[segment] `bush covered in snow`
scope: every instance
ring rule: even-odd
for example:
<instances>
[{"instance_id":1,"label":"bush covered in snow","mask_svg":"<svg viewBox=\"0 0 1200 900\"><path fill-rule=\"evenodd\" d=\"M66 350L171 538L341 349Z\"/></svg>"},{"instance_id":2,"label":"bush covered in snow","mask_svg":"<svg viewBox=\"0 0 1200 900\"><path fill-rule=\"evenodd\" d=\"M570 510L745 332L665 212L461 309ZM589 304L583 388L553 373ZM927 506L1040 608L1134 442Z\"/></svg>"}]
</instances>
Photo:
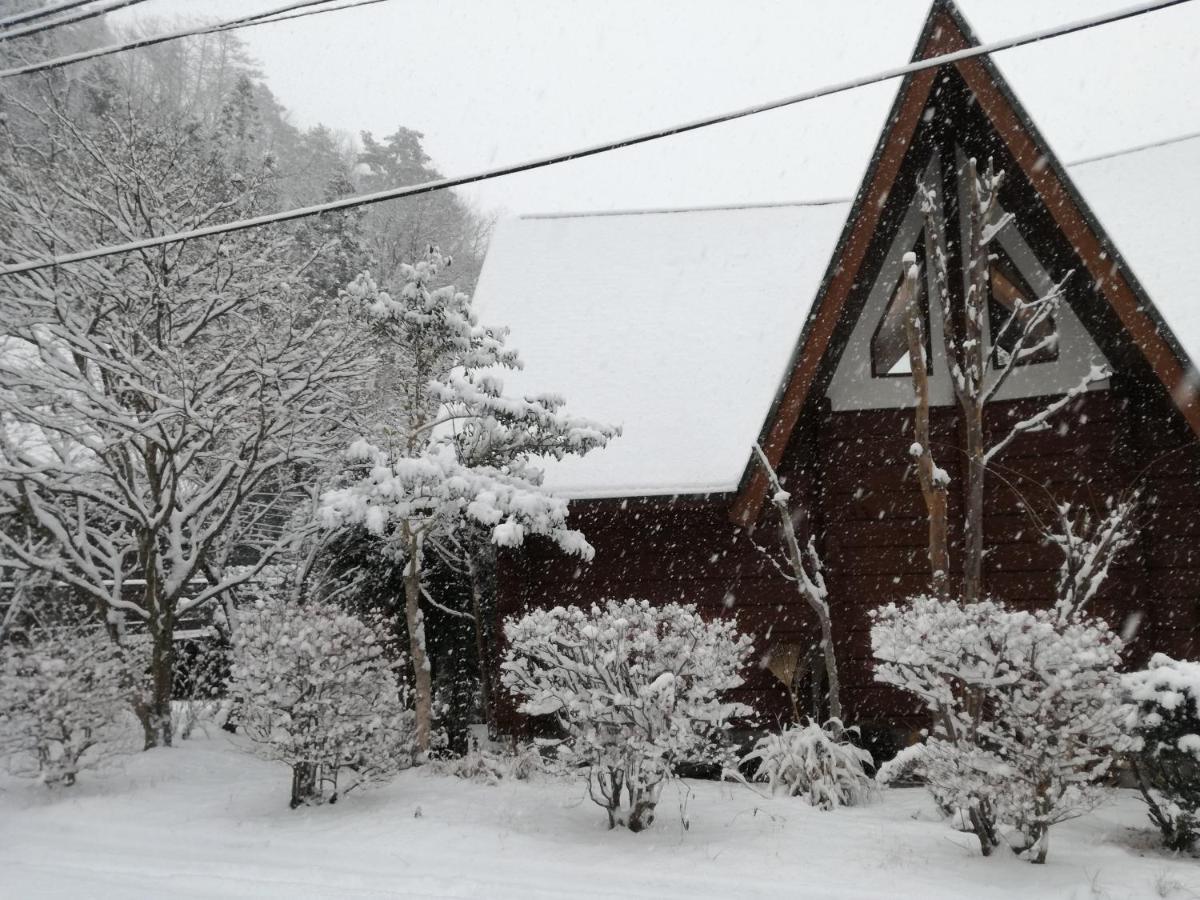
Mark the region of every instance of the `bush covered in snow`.
<instances>
[{"instance_id":1,"label":"bush covered in snow","mask_svg":"<svg viewBox=\"0 0 1200 900\"><path fill-rule=\"evenodd\" d=\"M876 679L919 697L933 717L930 734L915 766L942 807L960 814L979 838L985 855L1006 837L1013 848L1035 862L1045 861L1051 825L1087 813L1103 798L1095 782L1110 768L1113 750L1123 744L1119 678L1115 670L1120 661L1121 641L1102 621L1077 616L1066 620L1052 610L1016 611L990 599L970 604L920 595L905 605L890 604L873 612L872 642Z\"/></svg>"},{"instance_id":2,"label":"bush covered in snow","mask_svg":"<svg viewBox=\"0 0 1200 900\"><path fill-rule=\"evenodd\" d=\"M499 752L493 749L473 748L459 757L442 761L434 761L433 768L438 771L466 780L495 785L504 780L526 780L544 770L544 762L536 746L527 745L518 749L515 753Z\"/></svg>"},{"instance_id":3,"label":"bush covered in snow","mask_svg":"<svg viewBox=\"0 0 1200 900\"><path fill-rule=\"evenodd\" d=\"M768 783L773 792L782 792L791 796L806 795L813 806L828 810L841 806L856 806L866 802L874 791L874 781L867 770L873 766L873 758L868 751L853 744L849 737L858 733L856 728L845 728L839 720L834 719L824 725L811 721L803 725L794 725L777 734L769 734L759 740L753 750L742 759L743 763L758 763L755 780Z\"/></svg>"},{"instance_id":4,"label":"bush covered in snow","mask_svg":"<svg viewBox=\"0 0 1200 900\"><path fill-rule=\"evenodd\" d=\"M97 766L114 755L139 749L135 734L131 729L134 679L124 651L98 629L64 628L34 630L0 646L0 751L13 773L38 778L50 787L71 786L81 770Z\"/></svg>"},{"instance_id":5,"label":"bush covered in snow","mask_svg":"<svg viewBox=\"0 0 1200 900\"><path fill-rule=\"evenodd\" d=\"M1131 758L1151 819L1161 830L1168 847L1183 851L1200 839L1200 662L1175 660L1163 654L1154 654L1146 670L1126 673L1122 680L1130 703L1128 724L1134 736L1135 745Z\"/></svg>"},{"instance_id":6,"label":"bush covered in snow","mask_svg":"<svg viewBox=\"0 0 1200 900\"><path fill-rule=\"evenodd\" d=\"M412 761L412 715L404 703L404 691L394 672L399 664L385 653L386 631L382 621L361 619L332 604L314 601L299 605L276 599L262 599L242 614L231 655L230 692L240 726L265 758L282 761L292 768L291 806L330 801L362 784L387 778Z\"/></svg>"},{"instance_id":7,"label":"bush covered in snow","mask_svg":"<svg viewBox=\"0 0 1200 900\"><path fill-rule=\"evenodd\" d=\"M564 764L588 771L590 797L608 811L609 826L624 825L634 832L650 826L662 788L678 761L717 761L723 731L730 718L750 712L743 704L722 701L721 694L742 684L741 671L752 647L749 637L740 635L733 620L705 621L693 605L673 603L659 606L633 599L605 602L603 606L543 608L505 622L505 634L509 647L503 667L503 684L522 700L520 710L529 715L554 715L565 736L557 750ZM628 799L628 813L621 813L623 795Z\"/></svg>"}]
</instances>

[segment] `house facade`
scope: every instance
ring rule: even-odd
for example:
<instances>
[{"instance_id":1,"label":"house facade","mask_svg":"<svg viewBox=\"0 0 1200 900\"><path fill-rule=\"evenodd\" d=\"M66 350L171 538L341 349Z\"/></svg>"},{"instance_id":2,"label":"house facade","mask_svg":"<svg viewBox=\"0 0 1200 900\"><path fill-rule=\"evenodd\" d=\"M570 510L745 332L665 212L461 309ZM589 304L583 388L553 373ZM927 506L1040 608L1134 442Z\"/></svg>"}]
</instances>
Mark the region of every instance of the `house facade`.
<instances>
[{"instance_id":1,"label":"house facade","mask_svg":"<svg viewBox=\"0 0 1200 900\"><path fill-rule=\"evenodd\" d=\"M991 242L988 328L994 335L1011 310L1063 283L1064 302L1046 326L1056 338L1014 372L988 409L985 429L996 437L1087 380L1085 389L1041 430L1019 436L992 465L986 486L984 589L1017 606L1051 605L1061 556L1038 528L1047 511L1063 501L1098 512L1112 498L1138 491L1138 540L1118 561L1092 608L1126 637L1132 663L1156 651L1193 658L1200 652L1200 404L1193 359L1200 359L1200 294L1186 274L1200 230L1191 212L1200 201L1200 142L1144 150L1068 167L1058 159L990 58L983 56L909 75L901 86L854 202L525 218L501 225L485 265L477 296L484 318L513 324L513 341L531 362L530 380L562 392L581 413L617 418L625 433L604 452L548 467L547 485L572 498L572 519L597 550L585 564L536 543L500 559L497 603L502 617L529 607L626 597L694 602L712 615L733 616L754 636L758 663L741 693L767 720L791 718L795 707L778 675L781 658L799 659L795 704L806 714L820 693L819 670L806 667L817 624L793 585L780 577L776 518L751 448L758 442L784 482L798 527L813 538L825 565L847 719L882 734L918 726L921 717L909 698L872 682L868 610L929 589L928 518L911 457L914 399L897 291L904 253L923 263L928 243L918 184L935 198L934 220L947 246L952 303L963 303L967 159L989 161L1005 173L999 205L1014 218ZM936 300L927 299L933 444L949 475L951 561L961 566L965 430L953 398ZM938 1L925 26L913 58L941 55L979 43L951 3Z\"/></svg>"}]
</instances>

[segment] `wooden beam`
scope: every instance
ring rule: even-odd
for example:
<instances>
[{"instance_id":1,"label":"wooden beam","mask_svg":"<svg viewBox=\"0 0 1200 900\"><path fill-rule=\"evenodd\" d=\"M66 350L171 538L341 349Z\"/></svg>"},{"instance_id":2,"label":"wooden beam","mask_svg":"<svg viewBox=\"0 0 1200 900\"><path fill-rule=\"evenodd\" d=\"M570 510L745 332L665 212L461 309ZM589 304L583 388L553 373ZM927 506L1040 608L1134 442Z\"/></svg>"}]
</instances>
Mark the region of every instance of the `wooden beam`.
<instances>
[{"instance_id":1,"label":"wooden beam","mask_svg":"<svg viewBox=\"0 0 1200 900\"><path fill-rule=\"evenodd\" d=\"M858 278L874 233L923 113L931 90L940 69L921 71L911 77L902 89L904 93L893 113L880 144L880 151L857 203L854 217L835 252L836 267L817 301L817 308L810 322L794 366L761 445L773 466L778 466L814 381L847 299ZM731 519L746 528L756 520L768 485L761 466L752 466L749 479L731 504ZM919 50L916 58L945 54L967 46L949 15L939 11L934 17L929 39Z\"/></svg>"},{"instance_id":2,"label":"wooden beam","mask_svg":"<svg viewBox=\"0 0 1200 900\"><path fill-rule=\"evenodd\" d=\"M1037 192L1045 208L1068 239L1100 292L1106 299L1193 431L1200 436L1200 402L1195 393L1182 390L1188 383L1185 365L1161 333L1158 324L1144 311L1142 302L1120 268L1115 265L1104 239L1091 224L1094 217L1084 214L1073 191L1065 184L1055 166L1047 164L1048 148L1030 132L1010 101L996 84L994 72L977 59L956 64L960 73L1029 182Z\"/></svg>"}]
</instances>

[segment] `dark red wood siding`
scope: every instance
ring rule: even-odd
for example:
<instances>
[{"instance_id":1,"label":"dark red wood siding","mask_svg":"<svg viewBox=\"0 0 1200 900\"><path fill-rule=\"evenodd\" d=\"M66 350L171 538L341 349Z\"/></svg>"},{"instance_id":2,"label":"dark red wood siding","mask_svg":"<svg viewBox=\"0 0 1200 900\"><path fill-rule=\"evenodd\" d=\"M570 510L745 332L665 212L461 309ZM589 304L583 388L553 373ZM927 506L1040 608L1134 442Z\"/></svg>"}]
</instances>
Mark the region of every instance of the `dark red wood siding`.
<instances>
[{"instance_id":1,"label":"dark red wood siding","mask_svg":"<svg viewBox=\"0 0 1200 900\"><path fill-rule=\"evenodd\" d=\"M1052 603L1059 560L1057 551L1042 540L1030 508L1043 518L1052 502L1069 501L1101 509L1106 499L1137 484L1142 486L1138 543L1119 562L1092 610L1130 636L1128 661L1139 665L1154 650L1194 658L1200 650L1200 446L1180 415L1157 390L1119 385L1087 394L1058 418L1059 427L1018 438L999 459L986 487L986 588L992 595L1019 606ZM846 707L850 720L869 726L910 728L920 724L919 710L908 698L874 683L871 672L868 610L927 588L926 512L907 452L912 440L911 412L896 409L836 413L817 407L806 412L778 468L797 506L806 510L802 527L814 530L827 569ZM503 617L534 605L587 604L610 596L693 602L713 616L733 616L754 635L759 656L776 642L813 640L816 625L809 610L753 544L777 548L774 511L765 509L752 536L730 522L726 499L664 499L573 502L572 517L597 550L591 564L565 557L551 545L535 544L501 558L498 607ZM963 475L958 425L951 409L937 409L932 424L938 463L951 472L952 559L958 564ZM786 695L767 671L754 665L741 694L770 722L788 716ZM993 405L987 425L994 435L1043 406L1044 398ZM517 722L509 704L505 720Z\"/></svg>"}]
</instances>

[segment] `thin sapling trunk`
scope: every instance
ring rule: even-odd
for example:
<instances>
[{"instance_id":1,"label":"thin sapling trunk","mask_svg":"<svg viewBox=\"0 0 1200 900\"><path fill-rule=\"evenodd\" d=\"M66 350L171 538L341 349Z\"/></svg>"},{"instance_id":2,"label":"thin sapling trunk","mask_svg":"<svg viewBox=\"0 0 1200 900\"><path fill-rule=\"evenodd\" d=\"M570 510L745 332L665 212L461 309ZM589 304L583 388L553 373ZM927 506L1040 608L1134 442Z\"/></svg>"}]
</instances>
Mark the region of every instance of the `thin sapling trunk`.
<instances>
[{"instance_id":1,"label":"thin sapling trunk","mask_svg":"<svg viewBox=\"0 0 1200 900\"><path fill-rule=\"evenodd\" d=\"M772 492L772 503L779 514L781 534L797 590L817 616L821 633L820 646L826 669L830 718L841 720L840 687L827 591L822 572L822 567L814 542L810 539L807 548L808 563L814 568L811 577L805 566L805 554L800 547L788 503L790 496L783 488L774 469L760 446L756 444L754 449L758 459L768 476Z\"/></svg>"}]
</instances>

